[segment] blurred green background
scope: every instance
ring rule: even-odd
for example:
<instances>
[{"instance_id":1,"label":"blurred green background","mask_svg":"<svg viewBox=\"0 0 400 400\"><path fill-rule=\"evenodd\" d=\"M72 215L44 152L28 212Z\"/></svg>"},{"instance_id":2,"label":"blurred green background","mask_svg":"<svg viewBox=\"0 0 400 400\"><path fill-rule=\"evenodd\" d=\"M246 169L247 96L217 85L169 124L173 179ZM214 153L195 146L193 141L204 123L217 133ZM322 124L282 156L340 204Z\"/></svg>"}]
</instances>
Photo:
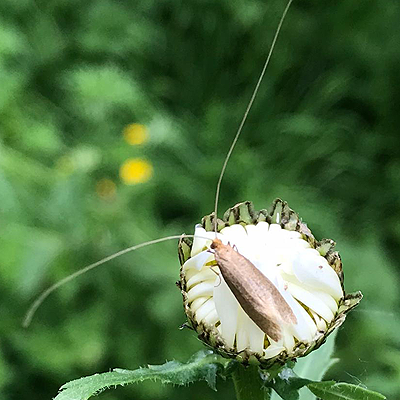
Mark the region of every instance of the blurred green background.
<instances>
[{"instance_id":1,"label":"blurred green background","mask_svg":"<svg viewBox=\"0 0 400 400\"><path fill-rule=\"evenodd\" d=\"M253 89L285 3L280 0L140 0L136 1L4 0L0 4L0 392L3 399L51 399L64 382L115 367L132 369L148 363L158 364L173 358L183 362L202 346L193 333L177 329L185 320L179 292L174 284L178 276L177 242L170 242L125 255L63 287L44 303L27 331L20 326L30 302L49 285L80 268L125 247L165 235L191 233L195 223L212 210L217 179L222 163ZM253 200L257 209L268 207L276 196L283 198L303 217L318 238L329 237L336 240L344 262L347 291L363 290L365 297L358 309L350 314L338 337L337 355L342 361L330 370L329 377L367 386L394 398L400 398L399 248L400 244L400 30L400 7L397 0L338 1L294 0L261 90L226 172L221 195L220 212L240 201ZM147 383L103 393L102 400L233 398L232 383L220 381L217 394L208 389L203 381L184 389Z\"/></svg>"}]
</instances>

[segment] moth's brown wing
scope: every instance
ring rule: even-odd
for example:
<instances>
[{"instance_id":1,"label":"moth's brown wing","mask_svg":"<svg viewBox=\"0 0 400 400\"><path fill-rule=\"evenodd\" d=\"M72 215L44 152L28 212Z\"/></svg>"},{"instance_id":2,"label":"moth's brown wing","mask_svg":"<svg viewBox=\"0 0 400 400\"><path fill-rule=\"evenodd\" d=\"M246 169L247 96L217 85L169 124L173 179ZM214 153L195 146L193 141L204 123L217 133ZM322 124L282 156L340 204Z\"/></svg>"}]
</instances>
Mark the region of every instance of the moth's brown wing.
<instances>
[{"instance_id":1,"label":"moth's brown wing","mask_svg":"<svg viewBox=\"0 0 400 400\"><path fill-rule=\"evenodd\" d=\"M281 326L282 322L290 324L296 324L297 320L292 310L273 283L263 274L246 258L234 250L228 245L224 245L220 242L214 247L216 261L227 284L243 309L246 313L261 330L276 341L282 337Z\"/></svg>"},{"instance_id":2,"label":"moth's brown wing","mask_svg":"<svg viewBox=\"0 0 400 400\"><path fill-rule=\"evenodd\" d=\"M279 324L279 320L276 315L265 303L253 298L251 294L247 293L243 293L243 286L238 291L237 286L227 281L227 283L234 295L245 312L256 325L265 333L275 341L278 341L282 336L281 328Z\"/></svg>"}]
</instances>

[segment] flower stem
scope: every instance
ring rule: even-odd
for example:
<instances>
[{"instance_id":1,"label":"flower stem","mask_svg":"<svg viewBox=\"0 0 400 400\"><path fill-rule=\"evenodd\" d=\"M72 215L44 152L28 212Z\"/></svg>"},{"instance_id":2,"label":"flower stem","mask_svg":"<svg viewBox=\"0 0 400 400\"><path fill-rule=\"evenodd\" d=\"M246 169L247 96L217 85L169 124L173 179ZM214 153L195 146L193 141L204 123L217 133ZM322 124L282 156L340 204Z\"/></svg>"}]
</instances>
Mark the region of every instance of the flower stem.
<instances>
[{"instance_id":1,"label":"flower stem","mask_svg":"<svg viewBox=\"0 0 400 400\"><path fill-rule=\"evenodd\" d=\"M257 366L248 366L238 365L237 369L232 373L232 377L234 384L236 395L236 400L266 400L270 399L270 389L264 388L262 386L263 383L260 377L259 371Z\"/></svg>"}]
</instances>

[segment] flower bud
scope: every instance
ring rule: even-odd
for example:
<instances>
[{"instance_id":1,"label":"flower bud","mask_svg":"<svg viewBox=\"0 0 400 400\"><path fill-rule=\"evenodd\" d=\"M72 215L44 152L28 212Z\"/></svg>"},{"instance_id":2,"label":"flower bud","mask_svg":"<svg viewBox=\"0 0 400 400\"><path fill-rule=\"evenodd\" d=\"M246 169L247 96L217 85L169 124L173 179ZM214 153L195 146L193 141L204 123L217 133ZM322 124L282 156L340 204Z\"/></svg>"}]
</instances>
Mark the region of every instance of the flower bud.
<instances>
[{"instance_id":1,"label":"flower bud","mask_svg":"<svg viewBox=\"0 0 400 400\"><path fill-rule=\"evenodd\" d=\"M277 199L270 210L255 212L251 202L240 203L228 210L221 221L211 214L203 218L201 224L196 225L194 240L183 237L179 243L179 256L181 265L179 286L183 297L184 307L190 327L194 329L202 341L223 356L236 359L245 363L257 361L266 367L305 355L322 345L329 334L343 323L347 312L358 304L362 297L360 292L344 295L342 263L338 253L333 250L335 244L331 239L316 240L307 226L284 201ZM218 265L216 261L216 244L209 248L215 239L219 239L224 249L229 251L236 267L220 260ZM260 317L278 328L279 335L275 335L263 328ZM260 275L258 271L262 273L262 280L254 278ZM266 297L268 302L262 303Z\"/></svg>"}]
</instances>

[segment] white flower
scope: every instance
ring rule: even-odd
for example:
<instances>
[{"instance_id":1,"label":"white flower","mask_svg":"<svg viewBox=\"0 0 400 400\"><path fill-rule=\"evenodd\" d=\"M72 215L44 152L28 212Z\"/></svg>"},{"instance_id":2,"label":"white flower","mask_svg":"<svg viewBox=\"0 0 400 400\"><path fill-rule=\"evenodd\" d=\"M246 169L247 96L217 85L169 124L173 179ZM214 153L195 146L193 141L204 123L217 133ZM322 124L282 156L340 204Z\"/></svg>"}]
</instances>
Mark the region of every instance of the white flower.
<instances>
[{"instance_id":1,"label":"white flower","mask_svg":"<svg viewBox=\"0 0 400 400\"><path fill-rule=\"evenodd\" d=\"M255 214L250 202L242 203L228 210L220 224L225 227L218 229L217 235L210 229L204 229L213 222L213 216L205 217L202 225L196 225L194 243L182 240L180 244L181 266L181 286L185 309L191 324L201 339L224 355L245 360L256 357L260 362L282 361L305 354L322 343L325 336L344 320L344 309L339 314L339 309L345 302L341 279L341 264L339 256L331 251L334 243L330 241L316 242L310 231L282 201L276 200L271 214L264 211ZM297 324L289 323L281 325L281 338L276 342L261 330L245 312L223 278L210 247L212 242L216 237L233 248L247 259L273 283L296 317ZM356 304L347 304L346 311ZM295 230L287 230L288 226L298 228Z\"/></svg>"}]
</instances>

